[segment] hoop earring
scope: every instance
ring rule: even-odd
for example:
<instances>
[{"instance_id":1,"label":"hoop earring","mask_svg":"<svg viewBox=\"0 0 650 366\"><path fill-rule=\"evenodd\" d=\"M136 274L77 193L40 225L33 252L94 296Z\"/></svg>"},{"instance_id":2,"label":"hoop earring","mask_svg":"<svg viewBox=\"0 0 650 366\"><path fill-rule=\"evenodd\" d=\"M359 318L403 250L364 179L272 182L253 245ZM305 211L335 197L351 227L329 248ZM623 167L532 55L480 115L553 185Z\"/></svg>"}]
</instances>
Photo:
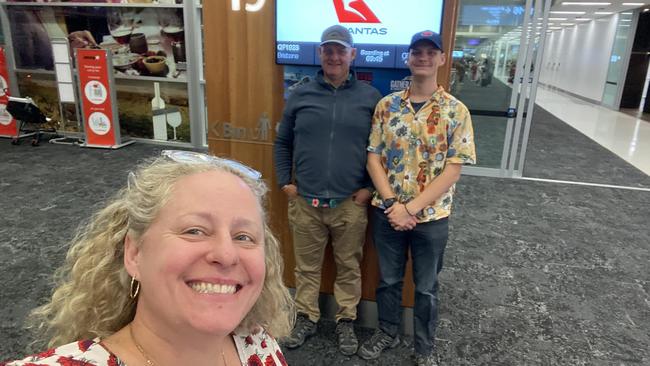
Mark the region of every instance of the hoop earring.
<instances>
[{"instance_id":1,"label":"hoop earring","mask_svg":"<svg viewBox=\"0 0 650 366\"><path fill-rule=\"evenodd\" d=\"M130 290L129 294L130 298L134 299L136 298L138 294L140 289L140 285L139 281L136 280L133 276L131 282L130 286Z\"/></svg>"}]
</instances>

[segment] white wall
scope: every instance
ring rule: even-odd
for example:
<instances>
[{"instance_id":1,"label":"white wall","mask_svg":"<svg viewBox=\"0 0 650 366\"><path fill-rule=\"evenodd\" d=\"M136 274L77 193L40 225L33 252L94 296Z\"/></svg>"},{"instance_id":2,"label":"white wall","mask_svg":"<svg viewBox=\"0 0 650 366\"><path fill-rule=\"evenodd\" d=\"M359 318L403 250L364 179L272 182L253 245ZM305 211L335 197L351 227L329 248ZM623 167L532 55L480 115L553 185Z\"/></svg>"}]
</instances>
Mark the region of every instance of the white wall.
<instances>
[{"instance_id":1,"label":"white wall","mask_svg":"<svg viewBox=\"0 0 650 366\"><path fill-rule=\"evenodd\" d=\"M551 85L570 92L600 102L602 98L605 83L618 20L618 13L612 16L601 18L580 24L580 25L555 31L547 35L539 79L544 84Z\"/></svg>"}]
</instances>

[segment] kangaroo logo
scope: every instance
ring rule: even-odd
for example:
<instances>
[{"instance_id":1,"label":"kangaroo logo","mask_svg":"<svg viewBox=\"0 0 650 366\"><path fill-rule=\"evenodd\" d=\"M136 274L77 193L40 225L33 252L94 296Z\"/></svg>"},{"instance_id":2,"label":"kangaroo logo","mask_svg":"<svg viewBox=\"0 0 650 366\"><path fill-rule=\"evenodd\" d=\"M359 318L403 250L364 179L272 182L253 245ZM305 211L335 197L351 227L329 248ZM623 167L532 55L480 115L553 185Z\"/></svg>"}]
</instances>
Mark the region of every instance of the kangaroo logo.
<instances>
[{"instance_id":1,"label":"kangaroo logo","mask_svg":"<svg viewBox=\"0 0 650 366\"><path fill-rule=\"evenodd\" d=\"M339 22L344 23L380 23L380 21L368 6L364 0L333 0Z\"/></svg>"}]
</instances>

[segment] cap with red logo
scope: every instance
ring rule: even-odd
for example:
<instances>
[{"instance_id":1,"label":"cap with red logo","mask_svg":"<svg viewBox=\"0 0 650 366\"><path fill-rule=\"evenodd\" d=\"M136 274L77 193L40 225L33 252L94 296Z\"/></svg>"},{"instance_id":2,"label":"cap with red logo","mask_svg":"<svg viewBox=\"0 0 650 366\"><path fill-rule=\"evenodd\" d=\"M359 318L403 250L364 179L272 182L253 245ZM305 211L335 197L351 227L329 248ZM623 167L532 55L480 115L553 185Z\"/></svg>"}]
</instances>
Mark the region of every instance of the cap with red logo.
<instances>
[{"instance_id":1,"label":"cap with red logo","mask_svg":"<svg viewBox=\"0 0 650 366\"><path fill-rule=\"evenodd\" d=\"M352 47L353 43L352 37L348 29L340 25L334 25L329 27L322 33L321 40L321 46L327 43L337 43L342 45L346 47Z\"/></svg>"},{"instance_id":2,"label":"cap with red logo","mask_svg":"<svg viewBox=\"0 0 650 366\"><path fill-rule=\"evenodd\" d=\"M414 48L415 44L421 41L427 41L431 43L438 49L442 50L442 40L441 35L437 33L429 30L425 30L417 33L413 35L408 49Z\"/></svg>"}]
</instances>

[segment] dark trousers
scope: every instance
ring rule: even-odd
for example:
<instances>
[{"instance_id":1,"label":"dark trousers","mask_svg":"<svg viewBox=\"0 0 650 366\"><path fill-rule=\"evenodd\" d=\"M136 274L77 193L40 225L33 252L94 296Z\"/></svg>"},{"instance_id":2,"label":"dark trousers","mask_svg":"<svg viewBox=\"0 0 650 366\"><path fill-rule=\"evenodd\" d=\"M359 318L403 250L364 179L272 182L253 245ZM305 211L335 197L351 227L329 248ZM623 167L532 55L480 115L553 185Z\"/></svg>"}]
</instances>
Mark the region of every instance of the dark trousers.
<instances>
[{"instance_id":1,"label":"dark trousers","mask_svg":"<svg viewBox=\"0 0 650 366\"><path fill-rule=\"evenodd\" d=\"M426 223L417 224L413 230L407 231L396 231L390 225L387 216L383 213L383 209L372 208L372 227L373 239L379 260L380 280L376 293L380 329L392 336L398 335L402 312L401 306L403 282L409 247L413 264L413 276L415 284L414 324L415 346L416 353L427 355L433 352L433 344L438 317L437 300L438 282L437 277L443 266L443 257L448 237L448 222L446 218Z\"/></svg>"}]
</instances>

